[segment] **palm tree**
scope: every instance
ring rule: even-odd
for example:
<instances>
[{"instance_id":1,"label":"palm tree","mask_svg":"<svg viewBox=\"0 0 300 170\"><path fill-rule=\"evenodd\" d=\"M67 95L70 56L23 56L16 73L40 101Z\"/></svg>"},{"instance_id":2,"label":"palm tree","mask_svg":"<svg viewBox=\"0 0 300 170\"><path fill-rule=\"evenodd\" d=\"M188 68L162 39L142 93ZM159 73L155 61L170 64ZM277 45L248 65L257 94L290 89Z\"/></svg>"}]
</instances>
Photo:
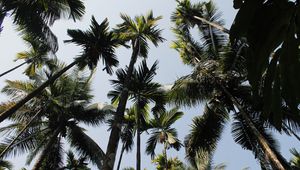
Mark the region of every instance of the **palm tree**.
<instances>
[{"instance_id":1,"label":"palm tree","mask_svg":"<svg viewBox=\"0 0 300 170\"><path fill-rule=\"evenodd\" d=\"M87 105L91 101L92 95L90 95L90 82L87 83L87 77L80 75L79 69L75 69L69 76L65 74L43 92L36 97L36 99L25 105L22 109L18 110L14 116L10 117L12 124L5 127L1 128L1 132L9 132L8 135L2 143L1 147L7 147L14 139L15 142L4 156L19 154L26 152L30 152L27 161L28 164L39 155L33 169L35 170L42 169L56 169L62 167L62 156L63 150L62 139L65 138L68 143L79 152L82 156L86 157L101 168L105 154L95 141L90 138L79 125L80 122L89 125L98 125L105 120L106 114L112 114L108 111L93 109L87 109ZM54 74L56 68L50 68L45 72L41 72L36 75L34 80L25 82L19 81L9 81L7 86L2 91L12 97L12 100L1 105L1 110L13 103L21 96L26 95L42 83L46 79ZM15 135L22 130L37 112L41 112L33 121L28 128L15 141Z\"/></svg>"},{"instance_id":2,"label":"palm tree","mask_svg":"<svg viewBox=\"0 0 300 170\"><path fill-rule=\"evenodd\" d=\"M62 170L91 170L91 169L87 167L88 162L87 164L86 162L87 158L85 157L80 157L77 159L76 159L74 154L70 149L67 153L67 165L59 169Z\"/></svg>"},{"instance_id":3,"label":"palm tree","mask_svg":"<svg viewBox=\"0 0 300 170\"><path fill-rule=\"evenodd\" d=\"M128 15L122 14L121 17L123 19L123 23L119 24L115 31L119 38L126 43L129 42L132 49L132 53L129 65L127 71L127 75L124 81L124 87L128 87L133 72L134 66L139 56L145 58L147 57L148 52L149 48L148 44L148 40L158 47L158 42L163 42L164 39L161 36L161 30L157 28L157 21L162 17L154 17L152 11L145 16L136 16L133 21ZM119 124L123 119L127 101L128 99L128 92L127 88L124 88L120 95L117 109L116 114L115 122L113 123L111 132L106 152L106 154L109 160L105 161L104 170L112 170L114 166L116 154L120 137L121 130Z\"/></svg>"},{"instance_id":4,"label":"palm tree","mask_svg":"<svg viewBox=\"0 0 300 170\"><path fill-rule=\"evenodd\" d=\"M192 65L195 69L193 73L178 80L173 87L174 90L171 96L177 104L193 106L204 101L209 101L206 110L207 114L202 118L193 123L200 129L194 130L197 135L189 137L188 141L191 152L187 152L193 158L196 156L198 151L203 154L202 157L208 160L220 135L219 134L213 135L214 131L221 132L223 127L222 123L226 122L227 112L232 111L238 115L234 118L242 122L243 126L240 126L238 136L242 133L245 135L242 142L240 137L235 140L245 148L253 151L256 156L258 152L267 156L271 162L271 164L279 169L283 169L283 164L287 165L276 150L275 152L275 147L270 145L274 144L273 140L265 131L266 129L257 125L263 124L263 120L257 119L257 110L251 99L251 88L243 84L246 80L245 61L241 58L235 57L228 68L228 58L234 56L240 56L243 52L242 43L237 48L233 48L228 51L226 44L228 41L226 36L219 28L213 27L205 22L188 18L186 9L189 9L206 20L222 26L223 22L219 19L220 15L212 2L205 2L192 5L186 0L179 3L178 7L172 18L176 25L175 32L177 39L174 43L173 47L180 52L181 57L186 64ZM202 35L200 42L193 39L189 29L196 26ZM213 123L207 124L210 119L214 120L215 129L208 132L207 126ZM204 139L204 143L199 142L201 134ZM243 131L243 128L250 128L252 131ZM264 160L263 156L257 157ZM251 136L251 142L249 138L245 136ZM253 142L256 144L248 144ZM239 109L236 112L235 108ZM259 146L259 151L256 150Z\"/></svg>"},{"instance_id":5,"label":"palm tree","mask_svg":"<svg viewBox=\"0 0 300 170\"><path fill-rule=\"evenodd\" d=\"M81 55L73 61L73 62L54 74L46 81L35 89L30 92L22 99L0 114L0 122L11 116L26 103L42 92L45 88L51 84L64 73L71 68L77 64L82 70L87 64L90 69L95 68L99 59L101 58L105 66L107 73L112 74L112 67L116 66L118 65L118 61L115 56L114 52L115 48L118 44L118 40L114 38L113 33L108 30L108 23L106 19L99 25L93 16L92 18L92 22L89 30L84 32L80 30L68 30L68 34L73 38L64 42L68 42L67 43L71 42L83 47L83 51Z\"/></svg>"},{"instance_id":6,"label":"palm tree","mask_svg":"<svg viewBox=\"0 0 300 170\"><path fill-rule=\"evenodd\" d=\"M152 81L156 73L158 63L156 61L149 69L147 65L146 60L143 60L141 64L138 69L139 70L134 69L132 75L129 86L127 86L129 99L133 100L135 108L133 110L136 115L135 118L136 125L137 143L137 162L136 169L139 170L141 169L141 150L140 152L141 144L141 138L140 138L142 131L147 129L146 124L147 126L147 120L149 116L148 114L147 108L150 102L155 102L155 106L152 110L155 112L162 110L164 110L165 99L165 95L161 90L161 85ZM108 95L112 100L113 104L119 99L122 92L126 86L124 86L125 82L124 82L128 74L128 70L121 69L116 72L118 80L112 80L113 85L115 88L114 90L109 92Z\"/></svg>"},{"instance_id":7,"label":"palm tree","mask_svg":"<svg viewBox=\"0 0 300 170\"><path fill-rule=\"evenodd\" d=\"M151 134L147 142L146 152L149 156L150 154L153 159L155 155L155 151L157 143L159 143L163 144L163 156L165 159L165 169L167 170L168 168L168 162L167 151L169 148L173 148L177 150L179 150L180 149L182 145L177 137L177 133L176 129L171 127L176 121L182 117L183 113L183 112L178 111L178 108L174 108L169 111L166 111L158 112L157 116L150 120L151 130Z\"/></svg>"},{"instance_id":8,"label":"palm tree","mask_svg":"<svg viewBox=\"0 0 300 170\"><path fill-rule=\"evenodd\" d=\"M12 16L13 22L18 26L18 30L22 33L28 34L35 38L40 40L46 42L53 51L56 52L58 48L57 38L50 29L49 27L53 25L55 21L65 16L67 18L72 19L75 21L81 18L85 12L85 6L81 0L65 0L67 1L54 0L50 1L34 0L25 1L21 0L0 0L0 27L2 28L3 19L7 16Z\"/></svg>"}]
</instances>

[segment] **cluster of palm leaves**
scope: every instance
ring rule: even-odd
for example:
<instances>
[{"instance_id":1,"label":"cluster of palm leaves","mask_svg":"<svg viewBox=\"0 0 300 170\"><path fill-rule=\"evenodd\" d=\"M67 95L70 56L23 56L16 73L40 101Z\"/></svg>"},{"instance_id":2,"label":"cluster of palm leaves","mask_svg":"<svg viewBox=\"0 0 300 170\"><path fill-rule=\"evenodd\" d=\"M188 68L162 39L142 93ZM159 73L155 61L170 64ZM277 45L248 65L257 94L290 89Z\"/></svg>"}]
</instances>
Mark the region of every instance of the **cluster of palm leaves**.
<instances>
[{"instance_id":1,"label":"cluster of palm leaves","mask_svg":"<svg viewBox=\"0 0 300 170\"><path fill-rule=\"evenodd\" d=\"M269 169L290 169L289 163L279 154L277 143L271 134L270 130L274 129L289 134L294 133L299 127L298 118L297 114L293 114L287 105L282 104L279 98L278 104L272 103L262 105L262 101L268 102L265 95L262 97L254 92L256 88L249 79L251 72L247 66L249 66L248 56L250 52L248 42L242 38L230 43L228 35L229 31L224 28L224 22L220 19L221 15L217 10L212 1L193 4L188 0L178 1L178 6L172 17L172 19L175 24L174 32L177 38L172 45L179 53L184 63L193 67L194 69L192 73L177 80L174 85L170 93L173 102L179 105L191 106L195 106L200 103L206 103L203 115L199 117L194 118L191 132L187 137L185 141L187 155L191 163L201 169L205 169L209 164L225 124L228 123L229 119L233 119L232 128L233 139L245 149L252 151L261 164L262 168ZM193 29L197 29L200 34L200 38L196 38L192 33ZM266 115L266 107L272 107L271 115ZM266 73L265 82L269 81L271 70ZM276 62L271 62L269 67L276 67ZM287 111L275 115L274 111L278 112L284 109ZM272 96L280 90L274 90ZM277 111L273 106L279 107ZM243 22L238 17L238 22ZM266 90L266 87L262 87L262 90ZM233 113L232 117L228 113Z\"/></svg>"},{"instance_id":2,"label":"cluster of palm leaves","mask_svg":"<svg viewBox=\"0 0 300 170\"><path fill-rule=\"evenodd\" d=\"M266 41L261 44L252 36L257 28L245 28L252 23L242 19L262 15L261 11L267 9L269 13L278 8L275 1L269 0L262 4L259 0L234 1L235 7L240 9L235 22L230 31L226 29L220 13L212 1L192 4L189 0L177 1L177 7L171 19L174 24L173 30L176 38L172 46L179 54L183 62L193 68L193 72L178 79L170 90L166 90L162 85L153 81L158 67L158 61L149 67L146 61L148 57L149 43L157 46L164 41L157 23L162 16L155 17L152 12L131 18L125 14L121 14L122 22L110 30L107 18L99 24L93 16L88 30L67 30L67 34L72 38L63 42L76 44L82 48L81 53L68 65L61 63L55 54L58 48L57 39L50 29L54 22L64 16L77 21L84 13L83 1L77 0L67 0L61 1L51 0L0 0L0 28L5 17L11 16L30 49L17 54L17 59L26 60L22 64L3 73L1 77L25 64L29 65L24 72L28 77L28 81L8 80L2 92L9 96L9 100L0 104L0 123L8 119L9 125L0 128L3 138L0 144L0 165L11 170L11 165L3 159L27 153L27 165L35 161L32 169L69 169L88 170L87 164L91 162L100 169L111 170L115 167L119 142L122 146L117 168L121 168L121 161L124 153L132 151L136 139L136 170L141 170L142 155L141 140L142 133L149 135L145 150L157 164L160 169L170 170L178 168L203 170L210 169L224 169L223 165L213 168L212 158L225 125L232 121L232 133L234 140L244 148L251 151L263 169L290 169L298 166L299 152L292 150L295 157L290 164L280 154L277 142L272 135L271 130L293 135L299 139L296 132L299 128L299 95L290 93L297 88L297 80L295 84L290 80L295 74L299 61L296 56L298 45L297 39L294 35L298 30L292 24L295 18L291 18L292 13L284 16L293 19L289 25L285 22L279 26L287 26L288 30L282 45L270 58L265 56L275 50L279 42L273 43L265 50L261 49ZM111 81L113 88L108 94L113 106L108 107L90 104L92 97L90 88L91 76L86 76L83 71L86 67L93 72L101 59L107 73L111 75L119 63L115 51L120 45L132 50L129 64L123 69L119 68L116 72L116 79ZM193 119L190 133L186 137L183 143L178 139L177 131L172 125L184 115L178 107L183 106L194 107L204 103L204 114ZM110 132L106 153L93 139L87 135L82 125L97 127L101 124L108 124ZM170 147L178 151L181 147L185 148L190 167L186 167L175 158L169 158L167 152ZM66 144L75 152L67 151L67 164L63 165ZM264 57L257 66L253 66L254 55ZM299 2L280 3L284 6L281 10L288 9ZM162 154L155 158L157 144L162 144ZM291 71L285 66L294 62ZM166 106L168 104L177 106L168 110ZM288 59L283 55L292 55L294 59ZM251 13L250 7L258 10ZM265 23L262 30L267 31ZM247 29L245 36L242 31ZM293 90L287 90L290 85ZM196 30L200 35L195 35ZM139 59L142 59L138 67Z\"/></svg>"},{"instance_id":3,"label":"cluster of palm leaves","mask_svg":"<svg viewBox=\"0 0 300 170\"><path fill-rule=\"evenodd\" d=\"M113 31L109 31L107 19L99 24L93 16L90 29L86 31L76 30L68 30L68 34L73 39L64 41L68 43L74 43L83 48L81 55L68 65L60 64L55 55L54 51L41 38L37 38L24 29L24 39L31 47L30 51L20 52L17 59L25 59L24 64L29 64L25 72L29 77L30 81L7 81L7 85L3 90L12 100L1 104L1 120L9 119L12 123L0 130L7 135L2 145L1 159L11 155L18 155L24 153L29 153L27 162L29 165L34 158L38 157L33 169L53 169L62 168L62 159L63 149L62 140L66 140L79 154L90 160L100 168L106 166L111 169L108 158L114 161L115 157L109 157L109 148L106 155L101 149L84 131L78 124L82 123L95 126L107 121L111 123L112 132L116 130L121 134L121 129L115 129L118 124L122 124L122 141L130 131L132 136L135 131L139 137L144 130L140 124L146 122L145 115L150 101L156 103L152 110L156 117L166 121L160 127L154 126L156 120L147 120L147 130L156 127L155 134L161 129L165 138L158 141L165 144L168 140L173 140L170 144L176 143L177 131L167 132L171 125L181 113L174 110L169 114L164 112L165 96L158 83L151 83L157 68L157 62L150 69L144 60L138 70L134 68L138 55L147 59L148 47L147 38L156 46L164 39L160 36L161 30L156 28L156 22L160 17L155 18L151 12L144 16L140 16L132 20L128 15L120 15L124 21ZM117 46L122 45L128 47L127 42L132 43L133 54L127 70L118 70L117 74L118 80L112 82L116 90L109 93L108 96L112 96L112 102L119 104L115 114L113 110L109 110L87 107L91 99L89 77L81 75L81 70L87 66L92 70L97 66L98 60L102 59L107 73L112 74L112 67L119 65L114 53ZM127 99L133 99L135 103L134 108L134 122L132 126L128 126L130 122L124 118L125 108L122 108ZM109 147L120 139L118 134L117 140L110 140L108 147L114 150L118 147ZM66 72L77 64L78 68L69 73ZM3 74L4 75L20 67L20 65ZM140 164L141 153L139 149L138 154ZM140 145L140 137L137 138L138 145ZM24 5L33 5L30 1ZM79 3L77 8L79 11L81 7ZM168 124L168 117L172 120Z\"/></svg>"}]
</instances>

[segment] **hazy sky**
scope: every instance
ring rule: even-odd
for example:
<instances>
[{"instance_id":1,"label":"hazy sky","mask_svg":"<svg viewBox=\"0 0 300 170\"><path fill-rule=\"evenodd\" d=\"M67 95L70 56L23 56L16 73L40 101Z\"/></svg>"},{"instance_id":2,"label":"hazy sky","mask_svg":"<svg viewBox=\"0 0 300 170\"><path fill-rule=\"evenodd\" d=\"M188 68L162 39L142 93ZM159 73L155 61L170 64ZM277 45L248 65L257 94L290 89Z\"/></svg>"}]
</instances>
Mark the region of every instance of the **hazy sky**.
<instances>
[{"instance_id":1,"label":"hazy sky","mask_svg":"<svg viewBox=\"0 0 300 170\"><path fill-rule=\"evenodd\" d=\"M53 26L53 30L58 37L60 43L60 47L57 56L66 63L70 63L75 56L79 54L80 48L70 44L64 45L62 41L70 38L66 35L66 29L87 29L90 23L91 14L100 22L107 17L110 22L111 28L122 21L119 16L120 13L125 13L132 16L143 14L152 9L155 16L162 15L163 19L159 23L159 28L163 29L163 37L168 40L157 48L151 47L148 63L152 64L155 60L159 60L159 71L154 80L163 84L168 84L173 83L177 78L189 73L191 69L182 64L176 51L169 48L174 37L170 29L172 25L170 21L170 16L176 6L175 0L112 0L108 1L100 0L85 0L86 8L86 14L80 22L73 23L72 21L63 20L58 22ZM214 159L214 164L223 163L227 164L227 170L236 170L248 167L253 170L260 169L251 152L243 150L239 145L235 144L230 133L230 121L225 132L222 136L222 140L219 143ZM4 30L1 34L0 39L1 65L0 72L7 70L17 64L13 61L16 53L25 50L26 48L14 30L15 29L10 20L6 19L4 23ZM93 94L95 95L94 102L109 102L106 95L111 87L108 80L114 78L107 75L103 72L101 63L99 63L99 68L93 80ZM186 115L174 125L178 129L180 139L183 140L190 128L191 118L202 113L202 106L199 107L191 109L184 108ZM97 128L89 128L89 133L99 144L105 151L109 134L105 125ZM235 12L232 7L232 0L215 1L224 15L227 27L229 27L234 17ZM287 159L291 158L288 149L292 147L300 148L298 143L292 137L280 137L281 149ZM123 67L129 63L130 51L123 48L117 49L117 55L120 62L120 66ZM26 77L22 73L22 68L1 79L0 80L0 89L4 86L5 79L23 79ZM133 152L125 155L122 163L122 167L135 166L135 147ZM149 170L154 169L149 156L142 155L142 167L146 168ZM24 158L20 157L12 160L16 166L15 169L19 169L24 166ZM177 156L184 161L184 149L181 149L179 152L169 151L171 157ZM142 143L146 143L147 136L143 135ZM6 101L5 96L1 95L0 101ZM161 147L156 152L161 154ZM144 152L145 148L143 144L142 151Z\"/></svg>"}]
</instances>

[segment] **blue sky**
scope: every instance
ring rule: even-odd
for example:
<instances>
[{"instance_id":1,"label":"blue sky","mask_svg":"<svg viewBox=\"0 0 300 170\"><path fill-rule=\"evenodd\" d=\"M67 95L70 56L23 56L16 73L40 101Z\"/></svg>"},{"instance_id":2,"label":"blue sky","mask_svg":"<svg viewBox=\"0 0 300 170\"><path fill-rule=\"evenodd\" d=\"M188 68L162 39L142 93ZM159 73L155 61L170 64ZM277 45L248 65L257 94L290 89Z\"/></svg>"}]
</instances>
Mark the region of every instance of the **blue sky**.
<instances>
[{"instance_id":1,"label":"blue sky","mask_svg":"<svg viewBox=\"0 0 300 170\"><path fill-rule=\"evenodd\" d=\"M120 13L125 13L132 16L143 14L152 9L155 16L162 15L163 19L159 22L159 26L163 31L163 37L168 40L157 48L151 46L148 63L152 64L155 60L159 60L159 71L154 80L163 84L169 84L174 82L177 78L187 74L191 71L191 68L182 64L178 55L175 50L170 49L170 45L174 37L170 29L172 25L170 21L170 16L176 6L175 0L124 0L120 1L114 0L107 1L103 0L85 0L87 12L81 21L75 23L71 21L62 20L58 22L53 26L53 30L58 37L60 44L60 48L57 54L58 58L69 64L75 56L79 54L81 48L68 44L63 44L63 40L69 39L66 33L67 29L87 29L92 15L100 22L105 18L109 19L111 28L122 21L119 16ZM228 170L237 170L248 167L253 170L260 169L252 154L248 151L243 150L239 145L235 144L230 133L230 126L227 126L220 142L214 158L214 163L225 163ZM4 23L4 30L0 37L1 65L0 72L7 70L17 64L13 61L16 53L25 50L26 48L14 30L15 29L10 20L6 19ZM99 68L93 80L93 94L95 95L94 102L110 102L106 95L111 87L108 80L114 78L105 74L102 70L102 65L99 63ZM185 115L175 126L179 132L179 136L182 140L189 130L189 126L193 117L202 113L202 105L195 108L183 108ZM99 144L105 151L109 134L105 125L97 128L87 128L89 133ZM227 1L215 1L223 13L227 28L231 25L236 12L232 7L232 0ZM292 147L300 148L298 143L292 137L279 137L283 154L288 160L290 156L288 149ZM120 62L120 68L128 64L131 51L120 47L117 51L117 55ZM0 89L4 86L5 79L23 79L26 77L22 73L22 69L12 73L8 76L0 79ZM124 156L122 167L135 166L135 147L133 152ZM149 170L154 169L149 156L143 155L143 159L142 166ZM15 170L24 166L24 157L12 159L15 165ZM184 148L178 152L168 151L171 157L177 156L184 161ZM144 135L141 142L145 143L148 137ZM5 96L1 95L0 101L6 101ZM160 148L155 152L160 153ZM144 145L141 150L144 151Z\"/></svg>"}]
</instances>

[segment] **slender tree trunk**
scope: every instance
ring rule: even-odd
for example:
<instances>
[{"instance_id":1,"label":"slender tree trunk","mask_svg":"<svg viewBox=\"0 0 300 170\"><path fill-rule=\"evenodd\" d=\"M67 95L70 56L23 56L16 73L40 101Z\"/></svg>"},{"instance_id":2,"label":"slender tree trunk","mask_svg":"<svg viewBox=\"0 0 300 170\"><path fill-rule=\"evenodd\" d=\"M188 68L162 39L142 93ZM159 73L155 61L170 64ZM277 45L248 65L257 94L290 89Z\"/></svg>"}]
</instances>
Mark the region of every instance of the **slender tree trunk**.
<instances>
[{"instance_id":1,"label":"slender tree trunk","mask_svg":"<svg viewBox=\"0 0 300 170\"><path fill-rule=\"evenodd\" d=\"M249 126L252 131L257 138L259 144L262 148L266 156L275 167L279 170L285 170L285 169L279 160L276 155L270 147L267 140L264 137L258 130L255 126L251 119L249 118L248 114L244 111L242 107L238 102L224 86L220 85L223 90L227 96L231 99L233 103L239 110L241 114L241 115L245 121Z\"/></svg>"},{"instance_id":2,"label":"slender tree trunk","mask_svg":"<svg viewBox=\"0 0 300 170\"><path fill-rule=\"evenodd\" d=\"M78 63L79 61L80 60L76 60L64 68L60 71L58 72L50 78L40 86L36 89L30 93L13 106L7 110L1 113L0 116L0 123L4 120L10 116L23 106L23 105L36 96L42 92L47 86L51 84L63 74L68 70Z\"/></svg>"},{"instance_id":3,"label":"slender tree trunk","mask_svg":"<svg viewBox=\"0 0 300 170\"><path fill-rule=\"evenodd\" d=\"M141 117L140 114L141 116L140 109L139 104L138 104L137 108L136 116L137 132L137 146L136 161L136 170L141 170L141 132L140 121ZM139 103L140 100L138 97L138 102Z\"/></svg>"},{"instance_id":4,"label":"slender tree trunk","mask_svg":"<svg viewBox=\"0 0 300 170\"><path fill-rule=\"evenodd\" d=\"M0 74L0 78L1 77L11 72L24 65L31 62L31 60L28 60L18 65L13 68L6 71Z\"/></svg>"},{"instance_id":5,"label":"slender tree trunk","mask_svg":"<svg viewBox=\"0 0 300 170\"><path fill-rule=\"evenodd\" d=\"M32 170L39 170L41 167L43 162L46 157L48 152L49 152L51 147L53 144L57 139L57 137L60 132L60 127L56 129L46 145L43 150L41 154L40 155L40 156L33 167Z\"/></svg>"},{"instance_id":6,"label":"slender tree trunk","mask_svg":"<svg viewBox=\"0 0 300 170\"><path fill-rule=\"evenodd\" d=\"M165 163L165 170L168 170L168 163L167 150L167 142L164 142L163 155Z\"/></svg>"},{"instance_id":7,"label":"slender tree trunk","mask_svg":"<svg viewBox=\"0 0 300 170\"><path fill-rule=\"evenodd\" d=\"M125 144L123 144L122 147L119 159L118 163L117 170L120 170L120 167L123 155L125 151Z\"/></svg>"},{"instance_id":8,"label":"slender tree trunk","mask_svg":"<svg viewBox=\"0 0 300 170\"><path fill-rule=\"evenodd\" d=\"M15 140L14 138L12 142L11 140L11 143L1 152L0 157L1 159L5 154L12 146L16 141L25 131L31 124L34 120L41 112L42 111L38 111L32 118L23 128L15 138Z\"/></svg>"},{"instance_id":9,"label":"slender tree trunk","mask_svg":"<svg viewBox=\"0 0 300 170\"><path fill-rule=\"evenodd\" d=\"M112 126L108 144L106 152L107 159L110 159L105 161L104 160L103 170L113 170L114 165L118 148L118 144L119 144L122 121L124 117L124 112L125 110L128 97L128 91L127 87L130 82L130 81L134 67L134 65L136 62L138 56L139 48L136 48L138 43L139 42L135 42L133 46L133 50L130 62L128 68L127 74L124 85L124 88L120 95L120 97L114 121Z\"/></svg>"}]
</instances>

